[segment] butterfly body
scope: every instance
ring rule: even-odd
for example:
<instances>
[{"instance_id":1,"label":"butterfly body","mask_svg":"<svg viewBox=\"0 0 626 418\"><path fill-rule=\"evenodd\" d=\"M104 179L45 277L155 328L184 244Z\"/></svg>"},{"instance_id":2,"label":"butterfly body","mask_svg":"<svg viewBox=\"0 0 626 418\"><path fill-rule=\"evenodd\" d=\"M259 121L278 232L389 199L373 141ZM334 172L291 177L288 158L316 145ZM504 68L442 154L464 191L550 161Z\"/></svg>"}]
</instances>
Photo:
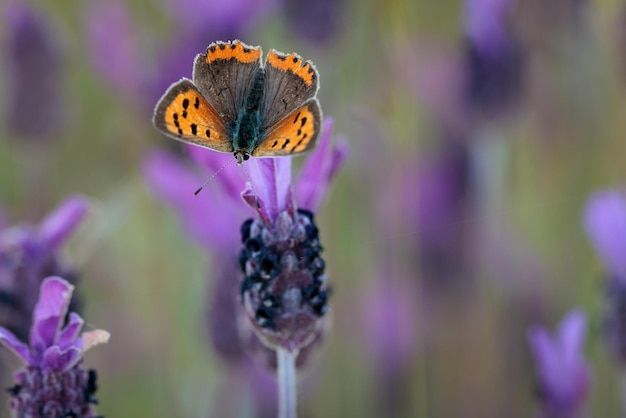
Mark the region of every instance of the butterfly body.
<instances>
[{"instance_id":1,"label":"butterfly body","mask_svg":"<svg viewBox=\"0 0 626 418\"><path fill-rule=\"evenodd\" d=\"M239 41L212 43L205 54L199 54L194 63L193 80L183 79L171 86L156 106L153 122L159 130L175 139L221 152L232 152L240 165L250 157L271 157L291 155L308 151L314 147L321 130L321 109L315 96L319 87L317 71L311 62L302 60L297 54L283 54L273 50L269 52L266 64L261 66L261 47L251 47Z\"/></svg>"}]
</instances>

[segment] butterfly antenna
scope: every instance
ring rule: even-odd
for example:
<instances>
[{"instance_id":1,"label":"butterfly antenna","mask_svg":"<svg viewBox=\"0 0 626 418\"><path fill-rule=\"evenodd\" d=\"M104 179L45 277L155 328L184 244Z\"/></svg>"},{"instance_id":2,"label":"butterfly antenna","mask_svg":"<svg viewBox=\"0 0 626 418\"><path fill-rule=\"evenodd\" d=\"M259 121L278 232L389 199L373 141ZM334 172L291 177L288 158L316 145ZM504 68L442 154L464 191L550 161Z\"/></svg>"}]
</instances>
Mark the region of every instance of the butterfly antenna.
<instances>
[{"instance_id":1,"label":"butterfly antenna","mask_svg":"<svg viewBox=\"0 0 626 418\"><path fill-rule=\"evenodd\" d=\"M245 171L247 178L251 186L251 189L255 198L257 209L260 209L260 205L259 201L258 196L254 187L254 183L252 182L251 178L247 165L244 164L243 167Z\"/></svg>"},{"instance_id":2,"label":"butterfly antenna","mask_svg":"<svg viewBox=\"0 0 626 418\"><path fill-rule=\"evenodd\" d=\"M210 182L227 166L233 161L231 160L230 160L225 163L213 174L194 192L194 196L197 196L209 182Z\"/></svg>"}]
</instances>

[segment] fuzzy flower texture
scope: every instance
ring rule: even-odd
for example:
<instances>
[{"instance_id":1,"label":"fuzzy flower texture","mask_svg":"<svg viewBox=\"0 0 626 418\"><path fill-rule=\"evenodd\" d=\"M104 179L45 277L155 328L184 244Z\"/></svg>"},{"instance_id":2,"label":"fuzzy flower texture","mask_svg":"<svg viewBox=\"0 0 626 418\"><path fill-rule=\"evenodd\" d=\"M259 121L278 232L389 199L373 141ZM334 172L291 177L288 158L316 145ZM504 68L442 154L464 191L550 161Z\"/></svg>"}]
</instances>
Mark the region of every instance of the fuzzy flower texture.
<instances>
[{"instance_id":1,"label":"fuzzy flower texture","mask_svg":"<svg viewBox=\"0 0 626 418\"><path fill-rule=\"evenodd\" d=\"M15 384L9 391L11 395L9 407L13 418L40 417L65 417L88 418L95 417L95 408L96 374L94 370L87 371L80 366L84 352L96 345L107 342L109 338L108 332L101 330L94 330L80 334L84 321L77 313L67 314L74 287L60 277L51 276L42 282L38 301L33 312L33 320L29 338L29 346L6 329L0 327L0 343L11 350L21 359L25 366L14 374Z\"/></svg>"}]
</instances>

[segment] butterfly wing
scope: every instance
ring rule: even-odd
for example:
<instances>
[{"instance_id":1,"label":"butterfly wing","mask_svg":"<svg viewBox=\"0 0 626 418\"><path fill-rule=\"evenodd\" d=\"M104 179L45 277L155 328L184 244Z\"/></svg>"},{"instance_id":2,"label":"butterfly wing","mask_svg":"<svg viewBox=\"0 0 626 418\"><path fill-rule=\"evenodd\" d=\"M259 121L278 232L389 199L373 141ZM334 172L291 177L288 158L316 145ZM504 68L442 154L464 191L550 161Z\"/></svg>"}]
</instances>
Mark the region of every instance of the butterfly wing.
<instances>
[{"instance_id":1,"label":"butterfly wing","mask_svg":"<svg viewBox=\"0 0 626 418\"><path fill-rule=\"evenodd\" d=\"M304 103L301 107L289 114L273 126L266 134L260 143L253 151L251 155L255 157L269 157L291 155L305 152L315 147L318 138L322 128L321 110L317 99L313 98Z\"/></svg>"},{"instance_id":2,"label":"butterfly wing","mask_svg":"<svg viewBox=\"0 0 626 418\"><path fill-rule=\"evenodd\" d=\"M233 152L232 142L222 121L215 109L206 100L190 80L183 79L171 86L157 104L153 118L153 125L163 133L177 140L201 146L222 152Z\"/></svg>"},{"instance_id":3,"label":"butterfly wing","mask_svg":"<svg viewBox=\"0 0 626 418\"><path fill-rule=\"evenodd\" d=\"M265 68L265 77L263 97L261 104L261 130L267 132L273 130L273 126L316 95L319 85L318 74L316 69L310 61L304 61L297 53L285 54L272 50L268 54ZM316 105L319 111L319 104Z\"/></svg>"},{"instance_id":4,"label":"butterfly wing","mask_svg":"<svg viewBox=\"0 0 626 418\"><path fill-rule=\"evenodd\" d=\"M216 42L209 45L206 54L199 54L194 63L193 79L194 83L202 94L224 120L227 128L237 120L239 110L243 107L249 94L256 75L260 67L261 47L253 47L236 40L231 42Z\"/></svg>"}]
</instances>

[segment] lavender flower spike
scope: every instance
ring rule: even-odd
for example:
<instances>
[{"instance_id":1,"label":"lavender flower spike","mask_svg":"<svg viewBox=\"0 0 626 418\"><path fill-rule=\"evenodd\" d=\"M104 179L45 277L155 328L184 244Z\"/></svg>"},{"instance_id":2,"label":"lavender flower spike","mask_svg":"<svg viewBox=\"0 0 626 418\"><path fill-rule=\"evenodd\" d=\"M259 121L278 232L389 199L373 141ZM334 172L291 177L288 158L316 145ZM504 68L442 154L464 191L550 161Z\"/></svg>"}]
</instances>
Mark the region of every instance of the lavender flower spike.
<instances>
[{"instance_id":1,"label":"lavender flower spike","mask_svg":"<svg viewBox=\"0 0 626 418\"><path fill-rule=\"evenodd\" d=\"M84 352L97 345L108 342L110 334L103 330L93 330L79 335L84 321L78 314L70 313L65 326L63 326L70 302L74 287L62 278L53 276L45 279L41 285L39 298L33 313L33 320L28 346L7 329L0 327L0 343L15 353L26 366L14 374L16 385L9 390L12 396L9 406L13 418L40 417L60 417L71 416L79 418L95 418L95 407L96 375L94 370L87 371L80 366Z\"/></svg>"},{"instance_id":2,"label":"lavender flower spike","mask_svg":"<svg viewBox=\"0 0 626 418\"><path fill-rule=\"evenodd\" d=\"M539 379L541 399L543 406L544 416L565 418L578 416L585 403L589 388L591 372L582 352L586 331L586 316L580 310L573 310L563 319L555 336L551 336L545 328L538 326L531 328L528 334L529 343L537 364Z\"/></svg>"}]
</instances>

